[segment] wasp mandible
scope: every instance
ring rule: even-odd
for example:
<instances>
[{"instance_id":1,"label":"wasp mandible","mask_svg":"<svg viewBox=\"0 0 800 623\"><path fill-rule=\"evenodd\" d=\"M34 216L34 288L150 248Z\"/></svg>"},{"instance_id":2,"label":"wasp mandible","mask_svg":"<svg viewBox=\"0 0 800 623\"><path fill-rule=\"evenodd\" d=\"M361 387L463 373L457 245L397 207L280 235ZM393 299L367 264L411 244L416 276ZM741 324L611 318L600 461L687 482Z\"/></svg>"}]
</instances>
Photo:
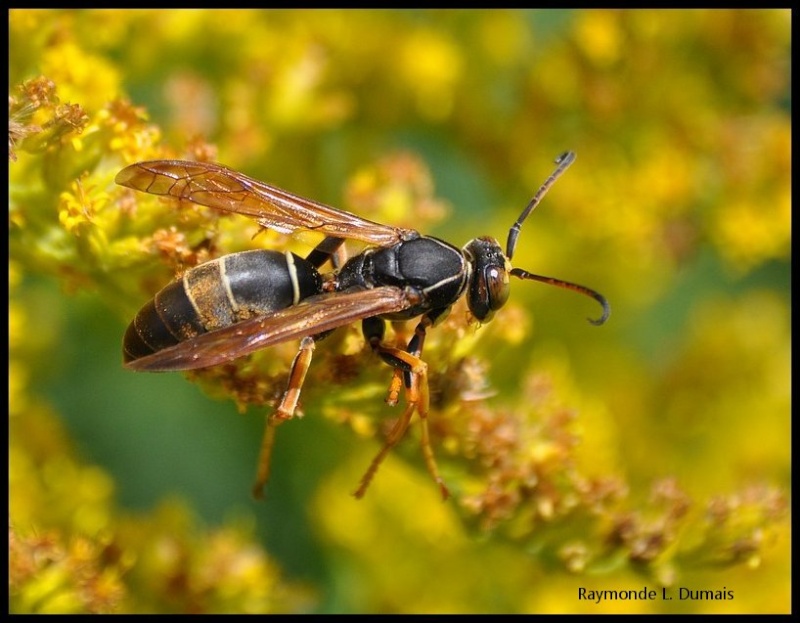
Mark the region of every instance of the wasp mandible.
<instances>
[{"instance_id":1,"label":"wasp mandible","mask_svg":"<svg viewBox=\"0 0 800 623\"><path fill-rule=\"evenodd\" d=\"M403 436L416 410L421 423L421 443L426 466L445 499L450 495L436 464L428 433L429 396L427 366L421 357L427 332L464 294L471 314L483 324L509 299L509 276L551 284L592 297L603 307L601 318L589 321L598 326L607 320L611 309L603 295L583 286L510 267L521 226L559 176L574 162L575 154L568 151L556 160L557 166L509 230L505 253L493 237L476 237L460 249L444 241L412 230L376 223L255 180L218 164L172 160L140 162L123 168L115 178L118 184L156 195L170 196L216 209L248 216L264 227L287 234L303 230L317 231L326 237L304 258L290 252L255 250L226 255L190 269L155 295L137 314L124 334L124 366L137 371L172 371L198 369L225 363L275 344L300 338L300 348L291 366L286 390L267 421L260 451L254 495L260 497L269 478L271 453L277 426L294 415L316 342L338 327L361 320L363 335L373 351L394 370L387 401L395 405L402 390L407 404L353 495L362 498L383 459ZM384 342L385 321L407 321L419 317L414 333L404 349ZM319 269L336 255L346 240L358 240L371 246L325 274Z\"/></svg>"}]
</instances>

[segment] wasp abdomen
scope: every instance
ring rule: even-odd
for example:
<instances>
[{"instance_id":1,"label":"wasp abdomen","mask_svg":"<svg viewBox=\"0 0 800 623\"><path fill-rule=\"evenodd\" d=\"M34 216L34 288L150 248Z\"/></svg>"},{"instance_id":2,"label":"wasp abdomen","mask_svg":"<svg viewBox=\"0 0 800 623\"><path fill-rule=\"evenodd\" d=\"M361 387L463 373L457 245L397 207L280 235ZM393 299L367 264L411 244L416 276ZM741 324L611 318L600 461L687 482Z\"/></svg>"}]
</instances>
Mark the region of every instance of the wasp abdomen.
<instances>
[{"instance_id":1,"label":"wasp abdomen","mask_svg":"<svg viewBox=\"0 0 800 623\"><path fill-rule=\"evenodd\" d=\"M178 280L168 285L141 309L127 329L123 343L124 359L126 363L159 351L206 332L228 326L256 315L265 315L291 306L306 298L322 291L322 279L315 267L298 255L267 250L253 250L225 256L190 269Z\"/></svg>"}]
</instances>

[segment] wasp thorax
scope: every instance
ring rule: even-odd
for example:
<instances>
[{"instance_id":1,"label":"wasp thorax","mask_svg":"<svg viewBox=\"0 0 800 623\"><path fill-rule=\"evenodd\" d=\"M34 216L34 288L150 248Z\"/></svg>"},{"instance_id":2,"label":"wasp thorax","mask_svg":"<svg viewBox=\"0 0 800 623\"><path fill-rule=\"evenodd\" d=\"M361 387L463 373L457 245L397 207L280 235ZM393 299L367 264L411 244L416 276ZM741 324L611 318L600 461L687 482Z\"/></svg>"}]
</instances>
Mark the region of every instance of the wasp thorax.
<instances>
[{"instance_id":1,"label":"wasp thorax","mask_svg":"<svg viewBox=\"0 0 800 623\"><path fill-rule=\"evenodd\" d=\"M462 248L472 267L472 271L468 289L467 300L470 311L479 322L487 322L491 319L495 311L501 308L506 302L509 296L509 273L510 267L507 259L497 241L489 237L480 237L472 240Z\"/></svg>"}]
</instances>

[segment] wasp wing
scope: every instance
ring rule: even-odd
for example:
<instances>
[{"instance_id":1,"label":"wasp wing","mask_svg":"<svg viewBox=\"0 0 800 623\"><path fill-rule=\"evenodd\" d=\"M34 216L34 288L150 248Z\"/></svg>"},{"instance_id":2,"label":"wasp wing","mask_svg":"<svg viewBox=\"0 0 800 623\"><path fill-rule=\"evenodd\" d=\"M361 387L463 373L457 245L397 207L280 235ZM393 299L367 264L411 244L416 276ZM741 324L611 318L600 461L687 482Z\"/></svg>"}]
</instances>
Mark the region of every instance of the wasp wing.
<instances>
[{"instance_id":1,"label":"wasp wing","mask_svg":"<svg viewBox=\"0 0 800 623\"><path fill-rule=\"evenodd\" d=\"M225 363L264 348L294 339L320 334L365 318L402 311L420 303L420 295L413 289L385 286L372 289L341 293L330 293L311 297L296 305L270 315L254 317L224 328L205 333L147 356L125 363L127 368L139 371L173 371L198 369Z\"/></svg>"},{"instance_id":2,"label":"wasp wing","mask_svg":"<svg viewBox=\"0 0 800 623\"><path fill-rule=\"evenodd\" d=\"M251 217L264 227L283 233L292 233L298 230L312 230L331 236L357 240L381 246L386 246L420 236L415 230L398 228L373 222L256 180L221 165L212 163L174 160L157 160L136 163L123 168L115 178L117 184L152 194L170 196L202 205Z\"/></svg>"}]
</instances>

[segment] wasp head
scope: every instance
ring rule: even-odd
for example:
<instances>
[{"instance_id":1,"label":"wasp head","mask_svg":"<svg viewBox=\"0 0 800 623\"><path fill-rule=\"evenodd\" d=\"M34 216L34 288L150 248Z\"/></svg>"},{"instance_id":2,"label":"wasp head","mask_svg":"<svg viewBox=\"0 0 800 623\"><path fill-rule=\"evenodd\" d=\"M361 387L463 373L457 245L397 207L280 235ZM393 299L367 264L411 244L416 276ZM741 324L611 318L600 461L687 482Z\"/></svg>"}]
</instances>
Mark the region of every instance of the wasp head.
<instances>
[{"instance_id":1,"label":"wasp head","mask_svg":"<svg viewBox=\"0 0 800 623\"><path fill-rule=\"evenodd\" d=\"M504 305L508 299L510 291L509 282L510 264L497 241L490 237L480 237L472 240L463 247L463 251L468 260L471 267L471 273L468 286L467 300L470 311L479 322L488 322L493 317L494 313Z\"/></svg>"}]
</instances>

